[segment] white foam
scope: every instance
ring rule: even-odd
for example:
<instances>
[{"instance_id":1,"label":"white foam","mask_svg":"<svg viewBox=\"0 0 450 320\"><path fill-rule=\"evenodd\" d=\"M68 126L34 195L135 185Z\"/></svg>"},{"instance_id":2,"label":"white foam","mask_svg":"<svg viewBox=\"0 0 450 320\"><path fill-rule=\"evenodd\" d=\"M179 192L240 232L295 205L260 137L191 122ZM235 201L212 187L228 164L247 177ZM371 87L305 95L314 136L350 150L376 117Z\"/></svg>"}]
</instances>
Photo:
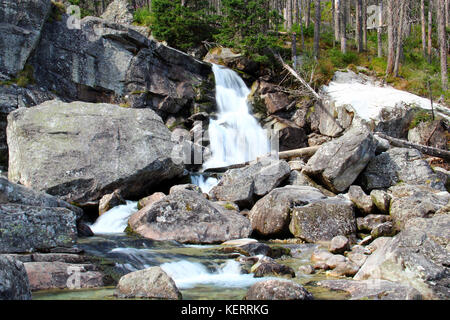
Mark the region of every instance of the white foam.
<instances>
[{"instance_id":1,"label":"white foam","mask_svg":"<svg viewBox=\"0 0 450 320\"><path fill-rule=\"evenodd\" d=\"M90 226L91 229L94 234L100 234L123 233L127 226L129 217L135 212L138 211L137 206L137 202L131 201L126 201L126 205L120 205L115 207L101 215L96 221L95 223Z\"/></svg>"}]
</instances>

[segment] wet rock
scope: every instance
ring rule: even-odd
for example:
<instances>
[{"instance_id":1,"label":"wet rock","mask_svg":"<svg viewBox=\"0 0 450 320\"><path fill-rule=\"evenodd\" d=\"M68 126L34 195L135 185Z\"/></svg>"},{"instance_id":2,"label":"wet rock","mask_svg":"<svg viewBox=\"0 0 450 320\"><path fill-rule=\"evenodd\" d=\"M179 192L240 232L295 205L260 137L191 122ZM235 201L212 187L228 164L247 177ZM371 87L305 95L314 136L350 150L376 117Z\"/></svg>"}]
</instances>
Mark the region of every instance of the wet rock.
<instances>
[{"instance_id":1,"label":"wet rock","mask_svg":"<svg viewBox=\"0 0 450 320\"><path fill-rule=\"evenodd\" d=\"M360 186L353 185L349 188L348 192L348 196L349 198L362 213L366 215L371 213L374 209L374 205L372 200L370 196L366 195Z\"/></svg>"},{"instance_id":2,"label":"wet rock","mask_svg":"<svg viewBox=\"0 0 450 320\"><path fill-rule=\"evenodd\" d=\"M331 270L326 272L327 276L340 277L352 277L359 271L360 267L354 263L350 261L346 261L338 264Z\"/></svg>"},{"instance_id":3,"label":"wet rock","mask_svg":"<svg viewBox=\"0 0 450 320\"><path fill-rule=\"evenodd\" d=\"M173 240L185 243L219 243L230 240L248 237L251 231L251 226L249 220L238 213L234 211L227 210L216 204L207 200L197 192L188 190L177 191L150 206L145 207L133 215L129 221L129 225L133 231L147 238L158 240Z\"/></svg>"},{"instance_id":4,"label":"wet rock","mask_svg":"<svg viewBox=\"0 0 450 320\"><path fill-rule=\"evenodd\" d=\"M408 221L404 229L391 240L387 241L370 256L360 270L354 277L355 280L378 279L393 281L412 286L420 292L425 299L449 299L449 293L448 289L449 283L449 269L448 265L449 257L447 246L449 242L449 235L447 231L450 227L450 216L445 214L443 215L436 215L431 218L416 218Z\"/></svg>"},{"instance_id":5,"label":"wet rock","mask_svg":"<svg viewBox=\"0 0 450 320\"><path fill-rule=\"evenodd\" d=\"M183 166L171 157L173 143L170 136L170 132L164 125L160 117L148 109L130 109L108 104L94 104L81 102L65 103L58 101L50 101L33 108L27 109L21 108L8 115L8 142L10 153L9 179L14 182L19 182L26 186L58 196L67 201L81 203L98 200L104 195L119 189L123 198L139 196L156 183L175 177L183 172ZM52 121L41 121L42 117L51 117ZM100 120L102 125L97 125Z\"/></svg>"},{"instance_id":6,"label":"wet rock","mask_svg":"<svg viewBox=\"0 0 450 320\"><path fill-rule=\"evenodd\" d=\"M249 244L258 243L258 240L250 238L245 238L243 239L236 239L223 242L222 245L229 246L238 246L245 245Z\"/></svg>"},{"instance_id":7,"label":"wet rock","mask_svg":"<svg viewBox=\"0 0 450 320\"><path fill-rule=\"evenodd\" d=\"M160 192L156 192L151 195L143 198L138 201L138 205L137 206L139 210L143 208L148 205L150 205L160 200L166 196L164 193Z\"/></svg>"},{"instance_id":8,"label":"wet rock","mask_svg":"<svg viewBox=\"0 0 450 320\"><path fill-rule=\"evenodd\" d=\"M313 266L309 265L303 265L305 266L300 266L298 269L299 273L304 274L314 274L315 272L315 270Z\"/></svg>"},{"instance_id":9,"label":"wet rock","mask_svg":"<svg viewBox=\"0 0 450 320\"><path fill-rule=\"evenodd\" d=\"M255 268L254 269L254 276L257 278L270 276L283 277L294 278L295 276L295 272L291 267L273 262L264 262L260 264Z\"/></svg>"},{"instance_id":10,"label":"wet rock","mask_svg":"<svg viewBox=\"0 0 450 320\"><path fill-rule=\"evenodd\" d=\"M340 265L341 264L346 262L346 257L342 255L336 254L335 254L331 256L325 261L326 266L327 264L327 269L333 269Z\"/></svg>"},{"instance_id":11,"label":"wet rock","mask_svg":"<svg viewBox=\"0 0 450 320\"><path fill-rule=\"evenodd\" d=\"M304 170L305 173L320 180L333 192L343 192L353 183L369 162L375 156L376 143L371 133L366 129L362 127L352 127L341 137L324 144L320 148L309 160Z\"/></svg>"},{"instance_id":12,"label":"wet rock","mask_svg":"<svg viewBox=\"0 0 450 320\"><path fill-rule=\"evenodd\" d=\"M368 257L368 255L367 255L362 252L354 251L350 251L352 252L348 252L346 256L348 260L349 261L356 265L359 268L364 264Z\"/></svg>"},{"instance_id":13,"label":"wet rock","mask_svg":"<svg viewBox=\"0 0 450 320\"><path fill-rule=\"evenodd\" d=\"M2 23L0 27L0 81L12 78L23 69L31 54L38 44L43 26L49 15L51 10L51 0L25 0L20 2L14 1L2 1L0 5L0 16Z\"/></svg>"},{"instance_id":14,"label":"wet rock","mask_svg":"<svg viewBox=\"0 0 450 320\"><path fill-rule=\"evenodd\" d=\"M178 191L183 190L188 190L196 192L200 194L202 194L202 192L201 188L196 185L192 184L185 184L181 185L176 185L171 187L169 193L170 194L172 194Z\"/></svg>"},{"instance_id":15,"label":"wet rock","mask_svg":"<svg viewBox=\"0 0 450 320\"><path fill-rule=\"evenodd\" d=\"M100 199L99 204L99 215L100 215L119 205L126 204L126 202L122 197L119 190L117 190L112 193L104 196Z\"/></svg>"},{"instance_id":16,"label":"wet rock","mask_svg":"<svg viewBox=\"0 0 450 320\"><path fill-rule=\"evenodd\" d=\"M402 184L390 188L389 191L392 197L390 211L390 215L394 224L394 229L398 231L402 230L405 224L411 219L417 217L429 217L436 213L441 208L447 204L450 200L450 194L445 191L441 192L429 187L421 185L412 185Z\"/></svg>"},{"instance_id":17,"label":"wet rock","mask_svg":"<svg viewBox=\"0 0 450 320\"><path fill-rule=\"evenodd\" d=\"M307 291L303 286L292 281L274 280L265 280L252 285L248 291L244 299L247 300L313 300L312 294Z\"/></svg>"},{"instance_id":18,"label":"wet rock","mask_svg":"<svg viewBox=\"0 0 450 320\"><path fill-rule=\"evenodd\" d=\"M319 249L314 251L311 256L311 262L323 262L323 263L334 256L333 254L328 251L323 249Z\"/></svg>"},{"instance_id":19,"label":"wet rock","mask_svg":"<svg viewBox=\"0 0 450 320\"><path fill-rule=\"evenodd\" d=\"M348 280L323 280L316 283L318 286L330 289L348 292L351 296L351 300L364 300L368 299L373 300L422 300L422 295L417 290L409 286L394 282L383 280L364 280L360 281Z\"/></svg>"},{"instance_id":20,"label":"wet rock","mask_svg":"<svg viewBox=\"0 0 450 320\"><path fill-rule=\"evenodd\" d=\"M294 236L308 242L327 241L338 235L353 236L356 230L356 223L354 210L351 202L344 198L338 197L332 198L318 199L307 204L298 205L293 207L291 215L291 221L289 225L289 229Z\"/></svg>"},{"instance_id":21,"label":"wet rock","mask_svg":"<svg viewBox=\"0 0 450 320\"><path fill-rule=\"evenodd\" d=\"M68 247L72 246L77 238L76 216L73 212L65 208L39 207L11 204L0 204L0 252L12 253L17 252L32 252L40 250L46 250L56 247Z\"/></svg>"},{"instance_id":22,"label":"wet rock","mask_svg":"<svg viewBox=\"0 0 450 320\"><path fill-rule=\"evenodd\" d=\"M130 273L120 278L119 282L114 293L114 295L120 298L149 298L158 299L177 300L181 300L182 296L175 283L160 267L152 267L150 268Z\"/></svg>"},{"instance_id":23,"label":"wet rock","mask_svg":"<svg viewBox=\"0 0 450 320\"><path fill-rule=\"evenodd\" d=\"M371 214L364 217L358 217L356 221L357 221L357 229L360 231L366 231L371 232L375 227L388 221L391 221L391 217L387 215L379 215Z\"/></svg>"},{"instance_id":24,"label":"wet rock","mask_svg":"<svg viewBox=\"0 0 450 320\"><path fill-rule=\"evenodd\" d=\"M28 277L25 269L23 263L7 255L0 255L0 300L30 300L32 299Z\"/></svg>"},{"instance_id":25,"label":"wet rock","mask_svg":"<svg viewBox=\"0 0 450 320\"><path fill-rule=\"evenodd\" d=\"M393 148L373 158L361 176L362 185L366 190L381 189L386 189L397 184L397 183L402 182L410 184L425 185L438 190L446 190L444 185L433 171L427 162L423 158L421 153L417 149L401 148Z\"/></svg>"},{"instance_id":26,"label":"wet rock","mask_svg":"<svg viewBox=\"0 0 450 320\"><path fill-rule=\"evenodd\" d=\"M263 196L267 194L276 187L289 175L290 171L289 165L284 160L278 161L272 161L269 159L264 159L246 167L242 168L228 170L221 179L218 185L210 191L210 195L218 200L235 202L241 208L245 208L252 205L254 195L259 196Z\"/></svg>"},{"instance_id":27,"label":"wet rock","mask_svg":"<svg viewBox=\"0 0 450 320\"><path fill-rule=\"evenodd\" d=\"M342 253L349 250L350 248L350 241L344 236L337 236L332 238L329 246L329 250L330 252L335 254L340 253Z\"/></svg>"},{"instance_id":28,"label":"wet rock","mask_svg":"<svg viewBox=\"0 0 450 320\"><path fill-rule=\"evenodd\" d=\"M267 195L255 203L249 214L249 218L251 222L253 230L264 236L272 236L289 233L289 225L291 218L291 210L297 205L302 205L307 204L314 200L320 199L324 199L325 197L320 191L312 187L300 186L286 186L286 187L274 189Z\"/></svg>"},{"instance_id":29,"label":"wet rock","mask_svg":"<svg viewBox=\"0 0 450 320\"><path fill-rule=\"evenodd\" d=\"M50 262L28 262L24 263L25 268L30 282L30 287L32 291L53 289L71 289L92 288L103 287L104 283L103 279L104 275L93 265L89 264L73 264L55 261Z\"/></svg>"},{"instance_id":30,"label":"wet rock","mask_svg":"<svg viewBox=\"0 0 450 320\"><path fill-rule=\"evenodd\" d=\"M389 209L390 205L391 197L386 191L382 190L372 190L370 194L373 203L382 213L387 214L389 213Z\"/></svg>"}]
</instances>

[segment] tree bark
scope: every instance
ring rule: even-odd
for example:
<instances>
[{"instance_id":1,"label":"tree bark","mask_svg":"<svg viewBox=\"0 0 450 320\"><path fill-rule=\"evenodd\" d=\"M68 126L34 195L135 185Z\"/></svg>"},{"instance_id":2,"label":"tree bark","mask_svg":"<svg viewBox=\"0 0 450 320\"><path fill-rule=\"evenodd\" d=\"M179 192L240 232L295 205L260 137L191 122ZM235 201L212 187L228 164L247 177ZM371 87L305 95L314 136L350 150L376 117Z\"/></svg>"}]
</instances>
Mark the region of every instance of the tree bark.
<instances>
[{"instance_id":1,"label":"tree bark","mask_svg":"<svg viewBox=\"0 0 450 320\"><path fill-rule=\"evenodd\" d=\"M387 61L386 76L388 76L392 74L394 69L395 57L395 41L394 10L395 4L393 2L397 0L387 0L388 8L387 6L388 16L388 50Z\"/></svg>"},{"instance_id":2,"label":"tree bark","mask_svg":"<svg viewBox=\"0 0 450 320\"><path fill-rule=\"evenodd\" d=\"M423 55L426 56L426 27L425 8L425 0L421 0L421 5L420 9L421 15L421 29L422 41L422 45Z\"/></svg>"},{"instance_id":3,"label":"tree bark","mask_svg":"<svg viewBox=\"0 0 450 320\"><path fill-rule=\"evenodd\" d=\"M320 0L315 0L315 14L314 35L314 55L316 59L319 59L320 52L320 46L319 48L320 42L320 33L321 13L321 9Z\"/></svg>"},{"instance_id":4,"label":"tree bark","mask_svg":"<svg viewBox=\"0 0 450 320\"><path fill-rule=\"evenodd\" d=\"M440 53L441 71L441 75L442 91L448 91L448 77L447 54L447 43L445 11L445 0L437 0L438 2L437 10L438 16L438 31L439 43Z\"/></svg>"},{"instance_id":5,"label":"tree bark","mask_svg":"<svg viewBox=\"0 0 450 320\"><path fill-rule=\"evenodd\" d=\"M356 1L355 5L356 11L355 35L356 39L357 50L360 54L363 50L363 46L362 29L362 0L355 0Z\"/></svg>"},{"instance_id":6,"label":"tree bark","mask_svg":"<svg viewBox=\"0 0 450 320\"><path fill-rule=\"evenodd\" d=\"M334 7L335 5L334 12L334 25L335 41L338 42L339 42L340 38L340 0L334 0Z\"/></svg>"},{"instance_id":7,"label":"tree bark","mask_svg":"<svg viewBox=\"0 0 450 320\"><path fill-rule=\"evenodd\" d=\"M345 9L347 0L340 0L340 12L339 10L340 16L340 28L341 48L341 52L345 54L347 51L347 43L346 26L347 22Z\"/></svg>"},{"instance_id":8,"label":"tree bark","mask_svg":"<svg viewBox=\"0 0 450 320\"><path fill-rule=\"evenodd\" d=\"M369 0L363 0L362 5L362 28L363 46L363 50L366 51L367 51L368 48L367 43L367 1Z\"/></svg>"},{"instance_id":9,"label":"tree bark","mask_svg":"<svg viewBox=\"0 0 450 320\"><path fill-rule=\"evenodd\" d=\"M428 62L431 63L432 55L432 20L433 4L433 0L430 0L429 4L428 17Z\"/></svg>"},{"instance_id":10,"label":"tree bark","mask_svg":"<svg viewBox=\"0 0 450 320\"><path fill-rule=\"evenodd\" d=\"M311 19L311 0L306 0L306 23L305 21L306 28L309 28Z\"/></svg>"},{"instance_id":11,"label":"tree bark","mask_svg":"<svg viewBox=\"0 0 450 320\"><path fill-rule=\"evenodd\" d=\"M399 2L400 10L400 14L398 24L397 34L396 49L395 57L394 72L395 77L398 77L399 75L400 60L402 51L403 41L403 27L404 23L405 7L405 0L400 0Z\"/></svg>"},{"instance_id":12,"label":"tree bark","mask_svg":"<svg viewBox=\"0 0 450 320\"><path fill-rule=\"evenodd\" d=\"M383 14L383 0L379 0L379 6L380 8L378 20L379 20L379 24L377 30L377 42L378 52L378 56L380 59L383 55L382 38Z\"/></svg>"}]
</instances>

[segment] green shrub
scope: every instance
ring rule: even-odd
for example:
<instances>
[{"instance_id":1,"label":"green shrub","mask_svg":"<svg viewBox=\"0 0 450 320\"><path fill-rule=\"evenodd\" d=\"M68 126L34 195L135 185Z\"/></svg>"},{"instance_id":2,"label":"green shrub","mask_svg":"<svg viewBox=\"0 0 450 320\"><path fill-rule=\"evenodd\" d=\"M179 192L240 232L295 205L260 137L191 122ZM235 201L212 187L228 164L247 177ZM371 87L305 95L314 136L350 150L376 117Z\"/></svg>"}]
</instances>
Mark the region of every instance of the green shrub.
<instances>
[{"instance_id":1,"label":"green shrub","mask_svg":"<svg viewBox=\"0 0 450 320\"><path fill-rule=\"evenodd\" d=\"M134 14L134 22L137 24L145 26L150 26L151 24L151 13L149 9L144 7L145 8L140 8L135 11Z\"/></svg>"}]
</instances>

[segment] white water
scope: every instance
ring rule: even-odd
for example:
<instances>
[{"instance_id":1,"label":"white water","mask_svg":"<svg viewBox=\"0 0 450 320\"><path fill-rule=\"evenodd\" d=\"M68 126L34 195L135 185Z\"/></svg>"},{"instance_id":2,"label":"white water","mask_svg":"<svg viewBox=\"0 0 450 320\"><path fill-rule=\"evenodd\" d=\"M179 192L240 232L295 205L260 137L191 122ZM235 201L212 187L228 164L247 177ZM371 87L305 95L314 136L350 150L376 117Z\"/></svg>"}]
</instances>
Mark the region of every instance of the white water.
<instances>
[{"instance_id":1,"label":"white water","mask_svg":"<svg viewBox=\"0 0 450 320\"><path fill-rule=\"evenodd\" d=\"M90 226L91 229L94 234L100 234L123 233L127 226L129 217L135 212L138 211L137 206L137 202L131 201L126 201L126 205L120 205L115 207L101 215L96 221L95 223Z\"/></svg>"},{"instance_id":2,"label":"white water","mask_svg":"<svg viewBox=\"0 0 450 320\"><path fill-rule=\"evenodd\" d=\"M268 278L254 278L252 274L241 274L240 264L236 261L230 260L220 266L213 272L209 270L203 264L196 262L192 262L185 260L175 262L165 263L160 266L175 282L179 289L187 289L195 287L199 285L211 285L219 287L247 287L257 282Z\"/></svg>"},{"instance_id":3,"label":"white water","mask_svg":"<svg viewBox=\"0 0 450 320\"><path fill-rule=\"evenodd\" d=\"M234 164L242 163L256 159L257 157L270 152L270 145L268 136L254 117L250 114L250 110L247 99L250 91L237 73L227 68L213 64L213 71L215 76L216 88L216 100L219 112L216 120L210 119L209 127L210 147L212 155L210 159L203 165L203 169L227 166ZM209 177L206 181L202 176L192 178L192 182L200 186L204 192L209 192L210 189L217 184L217 179Z\"/></svg>"}]
</instances>

